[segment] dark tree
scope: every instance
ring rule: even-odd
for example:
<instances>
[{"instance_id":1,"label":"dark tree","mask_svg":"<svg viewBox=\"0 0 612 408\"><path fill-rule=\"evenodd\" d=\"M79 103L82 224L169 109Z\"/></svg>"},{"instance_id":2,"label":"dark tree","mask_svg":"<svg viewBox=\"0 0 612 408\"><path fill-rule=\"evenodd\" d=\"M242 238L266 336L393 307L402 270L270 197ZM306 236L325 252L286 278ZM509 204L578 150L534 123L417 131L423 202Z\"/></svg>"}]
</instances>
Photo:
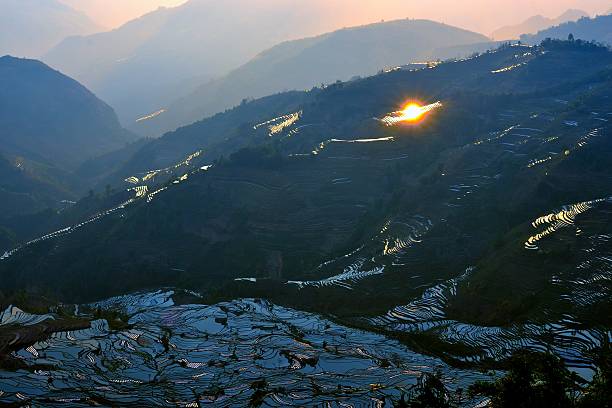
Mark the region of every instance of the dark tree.
<instances>
[{"instance_id":1,"label":"dark tree","mask_svg":"<svg viewBox=\"0 0 612 408\"><path fill-rule=\"evenodd\" d=\"M561 408L575 407L580 388L578 384L582 382L578 376L566 369L562 361L557 357L551 354L543 354L526 351L517 353L508 360L508 374L494 383L479 382L471 386L469 390L470 394L474 396L478 395L489 397L493 408L534 408L538 407Z\"/></svg>"}]
</instances>

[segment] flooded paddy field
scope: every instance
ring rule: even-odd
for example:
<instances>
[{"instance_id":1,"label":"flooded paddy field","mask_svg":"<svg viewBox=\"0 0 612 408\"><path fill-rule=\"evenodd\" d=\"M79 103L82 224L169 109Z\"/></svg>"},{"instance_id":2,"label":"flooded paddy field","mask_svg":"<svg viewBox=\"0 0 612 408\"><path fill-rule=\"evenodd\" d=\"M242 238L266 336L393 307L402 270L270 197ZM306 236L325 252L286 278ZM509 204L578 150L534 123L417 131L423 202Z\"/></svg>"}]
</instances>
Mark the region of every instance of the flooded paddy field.
<instances>
[{"instance_id":1,"label":"flooded paddy field","mask_svg":"<svg viewBox=\"0 0 612 408\"><path fill-rule=\"evenodd\" d=\"M345 327L315 315L277 306L263 300L242 300L209 306L196 304L175 304L172 290L115 298L92 305L81 306L79 310L94 309L122 310L129 315L129 327L110 331L107 320L93 320L89 329L56 333L47 339L12 354L33 369L14 372L0 371L0 402L35 407L72 407L96 405L193 407L211 405L228 407L262 403L266 406L301 406L317 404L328 406L366 406L389 407L417 384L423 374L439 371L451 391L464 389L476 380L492 378L475 370L454 369L438 359L416 353L397 342L383 336ZM12 308L4 313L2 324L33 325L54 316L33 316ZM481 401L464 399L464 406L475 406Z\"/></svg>"}]
</instances>

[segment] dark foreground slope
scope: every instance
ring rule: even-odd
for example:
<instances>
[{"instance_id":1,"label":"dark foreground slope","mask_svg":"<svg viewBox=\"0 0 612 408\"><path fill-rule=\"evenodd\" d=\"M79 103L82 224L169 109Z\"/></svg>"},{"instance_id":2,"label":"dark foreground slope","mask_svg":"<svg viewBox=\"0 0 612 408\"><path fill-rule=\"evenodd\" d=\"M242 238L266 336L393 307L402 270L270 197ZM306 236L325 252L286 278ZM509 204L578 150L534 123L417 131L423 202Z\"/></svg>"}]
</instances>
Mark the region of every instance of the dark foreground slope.
<instances>
[{"instance_id":1,"label":"dark foreground slope","mask_svg":"<svg viewBox=\"0 0 612 408\"><path fill-rule=\"evenodd\" d=\"M194 125L189 140L194 153L180 165L132 176L137 190L117 197L117 207L104 215L6 254L0 266L4 294L23 289L72 301L88 300L140 289L171 285L204 291L206 300L259 296L301 308L332 314L337 318L411 339L448 357L469 362L503 356L516 347L550 347L580 366L589 366L588 353L607 337L610 301L610 184L612 52L589 44L549 41L538 47L508 47L472 59L411 72L401 70L308 93L279 95L290 100L281 118L238 115L261 101L237 108L223 128L209 128L216 118ZM385 126L378 120L413 98L428 103L442 101L419 125ZM212 129L216 144L205 146L209 135L201 132ZM570 341L566 335L573 330L584 340Z\"/></svg>"}]
</instances>

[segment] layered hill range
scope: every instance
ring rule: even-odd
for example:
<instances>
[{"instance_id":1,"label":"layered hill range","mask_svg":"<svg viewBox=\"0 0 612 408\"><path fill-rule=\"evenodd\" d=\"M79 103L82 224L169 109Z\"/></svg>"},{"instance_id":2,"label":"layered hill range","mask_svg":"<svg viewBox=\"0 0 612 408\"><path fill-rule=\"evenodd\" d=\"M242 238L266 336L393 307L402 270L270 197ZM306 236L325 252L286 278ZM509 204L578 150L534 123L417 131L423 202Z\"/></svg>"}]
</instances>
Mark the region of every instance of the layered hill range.
<instances>
[{"instance_id":1,"label":"layered hill range","mask_svg":"<svg viewBox=\"0 0 612 408\"><path fill-rule=\"evenodd\" d=\"M109 32L86 36L68 38L43 57L45 62L83 83L117 110L120 120L126 125L168 107L171 102L190 94L199 86L220 77L248 62L263 51L284 41L308 37L332 30L338 26L339 15L321 12L306 0L293 1L269 0L260 5L261 18L253 19L250 2L243 0L216 2L205 0L191 0L181 6L173 8L161 8ZM418 36L418 40L433 38L432 42L425 41L423 45L411 38L417 29L404 29L404 36L398 45L391 40L377 44L385 48L378 53L377 69L397 60L405 63L437 48L487 41L484 36L458 29L452 30L433 24L430 28ZM351 70L363 74L371 73L363 60L352 61L359 65ZM294 46L293 53L300 52L304 46ZM282 85L292 88L301 85L286 83ZM333 79L348 79L336 73ZM392 26L388 39L397 29ZM225 104L221 104L216 112L225 108ZM319 57L334 57L328 53ZM310 86L318 83L316 77ZM350 48L358 47L354 42Z\"/></svg>"},{"instance_id":2,"label":"layered hill range","mask_svg":"<svg viewBox=\"0 0 612 408\"><path fill-rule=\"evenodd\" d=\"M345 81L355 77L372 75L385 68L393 68L411 63L421 63L433 60L460 57L495 47L482 35L431 21L407 19L339 30L319 36L281 43L263 52L249 62L226 75L203 84L190 93L179 98L167 105L160 105L156 114L128 125L131 130L142 135L157 136L239 104L241 100L257 98L288 90L302 90L337 81Z\"/></svg>"},{"instance_id":3,"label":"layered hill range","mask_svg":"<svg viewBox=\"0 0 612 408\"><path fill-rule=\"evenodd\" d=\"M117 175L125 179L123 191L109 198L108 207L64 228L5 252L0 263L0 288L5 295L21 290L70 302L89 301L134 290L173 286L202 291L205 302L244 297L264 297L278 303L330 314L347 323L382 330L415 342L447 358L471 362L504 356L518 347L552 348L578 367L590 367L589 352L609 337L612 219L611 180L612 52L589 42L548 40L538 46L508 46L468 59L415 69L397 69L368 78L302 92L288 92L253 101L180 129L146 145ZM401 111L411 100L427 107L414 116L414 108ZM405 122L402 118L421 116L421 121Z\"/></svg>"},{"instance_id":4,"label":"layered hill range","mask_svg":"<svg viewBox=\"0 0 612 408\"><path fill-rule=\"evenodd\" d=\"M2 12L0 16L0 57L7 54L24 57L39 57L58 44L68 36L77 35L88 35L100 31L100 27L83 14L67 6L56 0L2 0Z\"/></svg>"},{"instance_id":5,"label":"layered hill range","mask_svg":"<svg viewBox=\"0 0 612 408\"><path fill-rule=\"evenodd\" d=\"M530 43L535 44L547 38L567 39L571 33L577 39L600 42L608 45L612 45L612 15L608 15L598 16L594 18L583 18L574 22L569 22L544 30L532 35L525 35L521 36L521 40Z\"/></svg>"},{"instance_id":6,"label":"layered hill range","mask_svg":"<svg viewBox=\"0 0 612 408\"><path fill-rule=\"evenodd\" d=\"M0 221L3 228L2 246L8 246L68 221L56 213L91 190L98 192L124 179L121 174L137 164L140 159L127 160L148 143L143 139L134 144L135 136L121 129L113 110L77 82L40 63L6 57L1 60L5 72L3 86L4 124L7 131L3 136L2 163L6 175L3 186L6 196ZM392 51L393 47L422 48L419 55L428 55L435 47L483 40L482 36L432 22L407 20L346 30L317 38L287 43L271 50L271 55L243 68L245 73L209 84L217 90L211 96L205 89L184 102L194 109L171 109L161 122L154 120L137 122L135 128L145 134L157 134L160 130L191 122L239 103L247 93L262 96L290 87L293 82L300 88L339 78L349 78L358 73L374 73L386 64L398 65L408 63L415 54ZM159 10L110 34L100 35L100 45L107 36L119 36L137 32L143 35L131 38L132 45L150 39L154 15L160 18L159 30L177 24L176 12L184 17L184 8ZM310 59L324 61L318 70L297 70ZM461 46L438 50L446 55L462 55L469 52ZM203 3L194 1L188 10L202 12ZM284 70L295 73L282 79L274 73ZM371 56L362 64L357 56L365 53ZM178 60L165 59L169 66L181 65ZM338 47L345 51L335 56L331 47ZM351 60L356 68L346 68L345 62ZM171 149L164 163L173 161ZM111 52L123 52L110 43ZM128 95L129 89L121 88L122 95ZM482 42L478 47L491 45ZM128 161L135 163L121 167ZM101 48L95 48L97 57ZM89 204L84 211L92 210Z\"/></svg>"},{"instance_id":7,"label":"layered hill range","mask_svg":"<svg viewBox=\"0 0 612 408\"><path fill-rule=\"evenodd\" d=\"M500 28L491 34L491 38L498 41L509 40L518 40L522 35L529 34L535 34L546 29L569 22L575 21L585 17L589 17L589 14L581 10L570 9L558 17L556 18L550 18L540 15L534 16L517 25L507 26Z\"/></svg>"}]
</instances>

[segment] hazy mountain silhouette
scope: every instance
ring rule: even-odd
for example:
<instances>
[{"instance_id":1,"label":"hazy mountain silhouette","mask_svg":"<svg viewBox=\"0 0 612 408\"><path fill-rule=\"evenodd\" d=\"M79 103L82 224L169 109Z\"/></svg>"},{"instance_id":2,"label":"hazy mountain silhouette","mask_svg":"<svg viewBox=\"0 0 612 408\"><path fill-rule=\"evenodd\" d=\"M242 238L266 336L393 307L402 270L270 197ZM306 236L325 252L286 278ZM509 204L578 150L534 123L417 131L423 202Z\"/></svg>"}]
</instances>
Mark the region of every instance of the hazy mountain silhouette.
<instances>
[{"instance_id":1,"label":"hazy mountain silhouette","mask_svg":"<svg viewBox=\"0 0 612 408\"><path fill-rule=\"evenodd\" d=\"M382 69L419 61L471 54L476 44L480 45L488 39L479 34L427 20L412 20L406 19L345 29L315 37L285 42L263 52L246 64L221 78L202 85L192 93L171 103L163 114L151 119L132 124L131 129L143 135L158 135L236 105L244 98L256 98L289 89L308 89L321 83L328 84L340 80L344 81L356 76L371 75Z\"/></svg>"},{"instance_id":2,"label":"hazy mountain silhouette","mask_svg":"<svg viewBox=\"0 0 612 408\"><path fill-rule=\"evenodd\" d=\"M0 227L4 218L16 215L31 214L49 208L57 208L61 206L60 200L74 199L79 198L70 191L69 185L71 180L69 174L60 174L52 169L45 174L37 174L38 168L32 169L27 161L19 157L7 158L0 153ZM62 181L58 181L61 177Z\"/></svg>"},{"instance_id":3,"label":"hazy mountain silhouette","mask_svg":"<svg viewBox=\"0 0 612 408\"><path fill-rule=\"evenodd\" d=\"M131 121L154 110L160 105L179 97L193 89L191 80L195 79L199 83L224 74L246 62L260 52L285 40L299 38L321 32L319 28L327 26L334 16L320 15L303 0L290 3L278 0L269 0L258 5L259 17L254 19L251 0L225 0L221 2L206 0L191 0L184 5L174 8L161 8L112 31L91 36L69 38L46 55L44 61L82 82L116 109L122 120Z\"/></svg>"},{"instance_id":4,"label":"hazy mountain silhouette","mask_svg":"<svg viewBox=\"0 0 612 408\"><path fill-rule=\"evenodd\" d=\"M541 31L533 35L525 35L521 36L521 40L530 43L537 43L547 38L567 39L570 34L574 35L575 39L579 39L587 41L595 41L608 44L612 44L612 15L607 15L603 16L598 16L594 18L583 18L575 22L570 22Z\"/></svg>"},{"instance_id":5,"label":"hazy mountain silhouette","mask_svg":"<svg viewBox=\"0 0 612 408\"><path fill-rule=\"evenodd\" d=\"M308 0L285 1L269 0L258 2L258 18L253 19L251 2L246 0L231 0L220 2L205 0L192 0L179 7L154 11L115 30L90 36L69 38L46 55L43 60L81 82L114 107L123 123L130 123L191 92L198 86L212 79L220 77L246 63L261 52L284 41L303 38L334 30L344 19L326 12L321 4L314 8Z\"/></svg>"},{"instance_id":6,"label":"hazy mountain silhouette","mask_svg":"<svg viewBox=\"0 0 612 408\"><path fill-rule=\"evenodd\" d=\"M79 83L36 60L21 59L5 56L0 59L0 104L1 150L8 154L23 156L29 159L47 162L65 170L73 169L90 158L121 148L129 141L134 139L133 135L121 128L113 110Z\"/></svg>"},{"instance_id":7,"label":"hazy mountain silhouette","mask_svg":"<svg viewBox=\"0 0 612 408\"><path fill-rule=\"evenodd\" d=\"M575 21L581 18L590 16L585 11L572 9L567 11L557 18L550 18L540 15L534 16L519 24L511 26L506 26L499 29L492 33L491 37L496 40L502 40L519 39L522 34L534 34L545 29L561 24L572 21Z\"/></svg>"},{"instance_id":8,"label":"hazy mountain silhouette","mask_svg":"<svg viewBox=\"0 0 612 408\"><path fill-rule=\"evenodd\" d=\"M55 0L3 0L1 5L2 11L0 15L0 55L9 54L19 56L38 57L67 37L73 35L85 35L93 33L101 29L85 15Z\"/></svg>"}]
</instances>

